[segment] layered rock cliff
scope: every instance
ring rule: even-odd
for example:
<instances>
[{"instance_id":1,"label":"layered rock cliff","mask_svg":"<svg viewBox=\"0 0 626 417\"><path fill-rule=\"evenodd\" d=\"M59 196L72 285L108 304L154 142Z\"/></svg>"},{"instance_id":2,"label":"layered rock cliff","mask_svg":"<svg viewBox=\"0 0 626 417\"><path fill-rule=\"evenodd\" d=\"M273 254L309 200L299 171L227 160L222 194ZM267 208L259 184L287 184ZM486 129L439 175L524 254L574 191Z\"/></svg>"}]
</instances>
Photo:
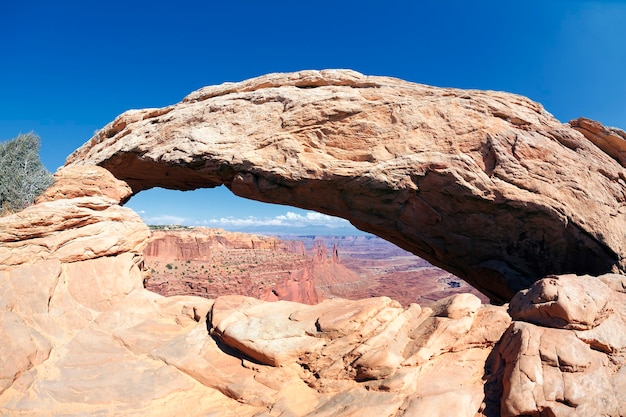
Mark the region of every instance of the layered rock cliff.
<instances>
[{"instance_id":1,"label":"layered rock cliff","mask_svg":"<svg viewBox=\"0 0 626 417\"><path fill-rule=\"evenodd\" d=\"M229 249L260 250L270 250L274 252L292 253L302 255L306 252L302 242L290 241L284 241L275 237L225 231L220 229L193 228L191 229L157 230L152 231L150 240L143 253L147 259L176 260L209 260L213 253Z\"/></svg>"},{"instance_id":2,"label":"layered rock cliff","mask_svg":"<svg viewBox=\"0 0 626 417\"><path fill-rule=\"evenodd\" d=\"M72 164L55 174L56 184L31 208L0 219L0 413L13 416L83 415L298 416L567 416L626 416L626 276L612 273L587 276L580 271L624 270L624 167L590 140L601 135L613 143L615 130L595 129L585 135L557 122L533 102L508 94L443 90L347 72L328 71L278 75L200 90L178 107L129 113L120 117L71 158ZM425 308L415 304L405 307L384 296L356 301L334 299L312 306L284 301L266 302L242 296L225 296L212 300L187 296L165 297L144 290L143 252L150 232L133 211L120 206L134 191L155 185L189 188L227 183L235 192L265 200L288 202L344 216L365 229L376 231L464 274L508 306L483 305L473 294L454 295ZM252 139L270 124L277 129L259 142ZM295 124L274 116L285 113L307 123ZM580 273L544 277L540 274L564 270ZM238 152L229 151L231 137L238 139Z\"/></svg>"},{"instance_id":3,"label":"layered rock cliff","mask_svg":"<svg viewBox=\"0 0 626 417\"><path fill-rule=\"evenodd\" d=\"M339 296L354 298L351 286L358 286L362 280L356 273L343 266L339 261L336 246L330 256L323 242L319 240L311 255L306 252L303 242L206 228L192 228L183 230L165 230L153 231L144 252L147 267L150 271L145 287L162 295L196 295L211 298L226 294L239 294L270 301L282 300L313 304L330 297Z\"/></svg>"}]
</instances>

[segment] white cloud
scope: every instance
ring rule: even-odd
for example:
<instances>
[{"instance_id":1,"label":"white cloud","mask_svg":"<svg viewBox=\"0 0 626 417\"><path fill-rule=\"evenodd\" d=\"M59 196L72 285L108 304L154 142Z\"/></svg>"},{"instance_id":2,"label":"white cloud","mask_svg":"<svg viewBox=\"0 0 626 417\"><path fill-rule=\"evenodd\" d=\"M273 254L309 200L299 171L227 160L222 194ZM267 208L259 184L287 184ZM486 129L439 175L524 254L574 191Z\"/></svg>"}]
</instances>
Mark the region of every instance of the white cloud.
<instances>
[{"instance_id":1,"label":"white cloud","mask_svg":"<svg viewBox=\"0 0 626 417\"><path fill-rule=\"evenodd\" d=\"M249 216L245 218L228 217L216 218L205 220L198 223L206 226L226 228L233 227L237 228L254 227L279 227L304 228L314 226L331 228L350 227L350 223L346 220L315 212L306 212L304 215L292 212L287 213L271 217L261 218L253 216Z\"/></svg>"},{"instance_id":2,"label":"white cloud","mask_svg":"<svg viewBox=\"0 0 626 417\"><path fill-rule=\"evenodd\" d=\"M213 228L222 228L228 230L258 233L325 233L330 234L337 233L344 234L356 230L347 220L311 211L300 214L291 211L272 217L259 217L255 216L239 217L227 217L213 218L201 220L169 214L163 214L148 216L144 210L137 211L147 225L172 225L201 226Z\"/></svg>"}]
</instances>

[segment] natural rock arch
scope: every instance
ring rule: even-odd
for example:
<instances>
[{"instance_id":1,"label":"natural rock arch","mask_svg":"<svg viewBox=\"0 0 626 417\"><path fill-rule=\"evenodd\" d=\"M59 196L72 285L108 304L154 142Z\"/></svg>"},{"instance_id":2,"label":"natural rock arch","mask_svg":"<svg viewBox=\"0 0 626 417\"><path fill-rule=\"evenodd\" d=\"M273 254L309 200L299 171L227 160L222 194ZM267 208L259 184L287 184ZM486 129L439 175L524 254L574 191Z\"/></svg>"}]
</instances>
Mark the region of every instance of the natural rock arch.
<instances>
[{"instance_id":1,"label":"natural rock arch","mask_svg":"<svg viewBox=\"0 0 626 417\"><path fill-rule=\"evenodd\" d=\"M361 225L414 246L417 253L430 243L433 258L462 271L473 270L466 254L458 249L461 231L471 243L465 247L474 257L501 257L521 271L530 271L518 281L487 262L495 281L481 281L496 297L536 275L531 257L505 251L494 242L513 246L519 229L531 243L545 241L545 251L535 252L563 269L572 268L561 240L585 257L600 248L608 267L623 270L624 169L614 161L623 161L625 133L583 119L571 124L585 136L559 124L536 107L540 120L519 130L517 139L506 143L507 128L495 119L498 128L475 127L468 134L476 142L437 137L427 126L446 127L430 118L402 140L379 143L368 133L369 148L331 147L333 129L347 129L359 120L356 113L335 126L336 119L321 123L318 143L298 130L281 139L260 147L252 136L212 136L205 131L235 126L242 121L228 116L248 94L285 94L305 105L320 93L346 97L345 82L378 83L380 90L361 90L364 109L381 92L397 101L418 91L430 91L444 117L466 111L444 101L464 94L342 72L310 72L293 75L271 76L237 85L213 121L199 110L201 138L194 141L193 129L199 122L185 119L184 104L168 110L173 116L151 132L154 111L137 112L123 116L70 159L72 165L56 171L54 184L31 207L0 219L0 376L0 408L13 415L174 415L183 407L189 415L251 416L262 415L456 415L460 416L577 415L626 415L623 393L626 386L625 275L607 274L598 277L563 275L542 279L515 295L507 307L484 305L472 294L458 294L424 307L414 303L405 308L385 296L360 300L328 299L311 306L286 301L268 302L233 294L210 299L190 296L164 297L144 289L143 252L151 233L137 213L118 204L143 188L163 184L179 189L225 182L237 193L339 212ZM286 85L299 78L333 83L302 94L271 86L274 79ZM389 122L407 124L432 107L414 99ZM501 226L496 237L489 236L489 225L469 218L460 232L454 228L455 214L491 217ZM472 92L466 110L480 105L486 97L499 97L515 110L515 96ZM339 202L322 198L323 185L341 189ZM571 233L547 242L560 229L581 230L590 245ZM345 158L365 149L372 150L370 160ZM133 189L102 167L88 165L98 162L130 181ZM289 159L289 150L296 148L311 158ZM542 236L531 215L540 215L546 226ZM423 143L412 136L431 132L434 140ZM514 119L497 110L520 127L523 114L518 110ZM454 151L434 151L441 140ZM260 125L243 124L251 129L259 128L265 118L254 112ZM380 146L399 153L385 159ZM167 176L176 171L191 174L189 178ZM525 214L526 227L510 212ZM263 84L262 93L242 90ZM378 114L368 107L365 123ZM486 136L492 149L479 146ZM527 185L514 193L510 184ZM268 124L280 114L266 114ZM283 165L271 164L285 154ZM396 217L379 217L384 210Z\"/></svg>"},{"instance_id":2,"label":"natural rock arch","mask_svg":"<svg viewBox=\"0 0 626 417\"><path fill-rule=\"evenodd\" d=\"M330 70L268 75L247 81L203 88L187 96L181 103L160 109L132 110L121 115L68 158L67 165L98 164L129 184L134 193L154 187L184 190L225 185L237 195L261 201L301 207L348 219L358 228L380 236L461 277L498 302L508 301L518 290L547 275L564 273L593 274L626 270L626 169L620 164L625 134L616 130L591 132L581 124L563 125L536 103L509 93L434 88L385 77L368 77L352 71ZM611 138L611 153L598 142Z\"/></svg>"}]
</instances>

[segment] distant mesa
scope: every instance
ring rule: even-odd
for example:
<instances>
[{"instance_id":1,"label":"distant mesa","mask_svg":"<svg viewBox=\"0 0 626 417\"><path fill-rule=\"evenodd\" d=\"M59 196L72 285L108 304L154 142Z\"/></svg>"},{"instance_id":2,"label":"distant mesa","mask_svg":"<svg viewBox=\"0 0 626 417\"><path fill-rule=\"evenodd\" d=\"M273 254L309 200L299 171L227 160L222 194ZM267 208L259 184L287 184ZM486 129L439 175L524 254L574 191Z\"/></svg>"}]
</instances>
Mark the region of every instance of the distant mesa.
<instances>
[{"instance_id":1,"label":"distant mesa","mask_svg":"<svg viewBox=\"0 0 626 417\"><path fill-rule=\"evenodd\" d=\"M538 104L521 96L495 91L471 91L425 86L391 78L368 76L344 69L268 75L246 81L202 88L186 97L181 103L159 109L131 110L118 117L67 159L67 166L100 165L131 186L133 193L154 187L184 190L224 185L237 195L261 201L290 205L348 219L355 227L382 237L471 283L495 302L507 302L517 292L550 273L597 274L626 271L626 177L624 165L625 133L582 118L563 125Z\"/></svg>"}]
</instances>

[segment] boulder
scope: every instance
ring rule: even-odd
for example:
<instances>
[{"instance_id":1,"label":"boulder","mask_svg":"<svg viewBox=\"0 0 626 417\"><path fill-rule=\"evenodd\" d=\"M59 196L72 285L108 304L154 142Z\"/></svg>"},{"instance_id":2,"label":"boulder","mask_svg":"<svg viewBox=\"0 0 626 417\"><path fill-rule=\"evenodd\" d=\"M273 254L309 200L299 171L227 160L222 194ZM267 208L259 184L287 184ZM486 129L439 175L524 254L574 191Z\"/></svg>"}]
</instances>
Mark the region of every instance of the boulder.
<instances>
[{"instance_id":1,"label":"boulder","mask_svg":"<svg viewBox=\"0 0 626 417\"><path fill-rule=\"evenodd\" d=\"M449 415L451 410L445 400L453 402L455 416L475 416L484 398L483 379L484 363L492 348L511 321L503 307L482 306L476 295L460 294L443 300L432 307L423 309L414 304L406 308L385 297L353 301L336 299L323 301L313 306L282 301L270 303L239 296L223 296L214 301L209 318L211 333L227 346L238 352L245 360L256 361L257 381L269 367L278 367L277 374L284 373L286 369L300 369L299 379L311 389L306 396L313 398L322 391L333 400L325 402L318 397L310 415L352 415L375 412L385 416L425 413L429 415ZM284 386L277 380L269 387L278 392L269 393L271 404L282 401Z\"/></svg>"},{"instance_id":2,"label":"boulder","mask_svg":"<svg viewBox=\"0 0 626 417\"><path fill-rule=\"evenodd\" d=\"M624 293L610 288L603 282L615 282L617 276L610 274L597 278L586 276L577 277L569 275L538 280L529 290L518 293L510 303L509 311L514 320L503 336L494 352L496 365L492 373L492 380L498 380L500 403L493 406L502 417L525 415L532 416L626 416L626 404L623 395L626 378L626 315L624 309L626 298Z\"/></svg>"},{"instance_id":3,"label":"boulder","mask_svg":"<svg viewBox=\"0 0 626 417\"><path fill-rule=\"evenodd\" d=\"M51 201L84 197L104 197L112 199L117 203L125 202L132 195L132 191L128 185L123 181L118 180L107 171L98 168L99 167L68 167L57 171L54 175L54 183L36 199L37 203Z\"/></svg>"},{"instance_id":4,"label":"boulder","mask_svg":"<svg viewBox=\"0 0 626 417\"><path fill-rule=\"evenodd\" d=\"M543 279L538 281L528 290L521 290L511 301L509 307L509 313L514 320L522 320L547 327L580 330L586 330L595 327L604 321L612 312L609 302L612 292L608 286L596 278L588 276L563 275Z\"/></svg>"},{"instance_id":5,"label":"boulder","mask_svg":"<svg viewBox=\"0 0 626 417\"><path fill-rule=\"evenodd\" d=\"M131 186L134 193L154 187L184 190L224 185L241 197L311 209L350 220L358 228L378 235L465 279L496 302L509 301L515 293L547 275L569 273L598 275L626 270L626 168L621 164L625 132L588 122L561 124L539 104L521 96L500 92L437 88L386 77L366 76L349 70L326 70L267 75L247 81L203 88L187 96L181 103L159 109L132 110L119 116L69 157L66 165L100 165Z\"/></svg>"}]
</instances>

